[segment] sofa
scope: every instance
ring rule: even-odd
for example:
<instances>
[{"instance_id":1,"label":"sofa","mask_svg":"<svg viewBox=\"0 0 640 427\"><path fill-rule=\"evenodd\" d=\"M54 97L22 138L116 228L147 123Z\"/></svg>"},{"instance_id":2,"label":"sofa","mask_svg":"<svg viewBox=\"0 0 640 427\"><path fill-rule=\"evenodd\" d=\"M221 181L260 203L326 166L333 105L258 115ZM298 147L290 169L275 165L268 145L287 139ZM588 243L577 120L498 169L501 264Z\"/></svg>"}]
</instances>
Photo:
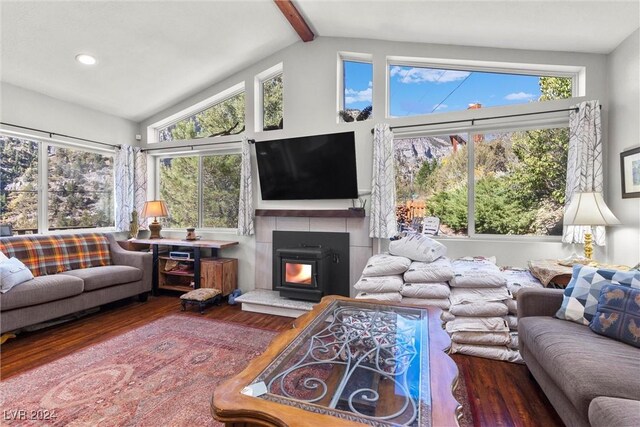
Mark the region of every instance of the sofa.
<instances>
[{"instance_id":1,"label":"sofa","mask_svg":"<svg viewBox=\"0 0 640 427\"><path fill-rule=\"evenodd\" d=\"M553 317L561 306L563 298L563 289L523 289L518 294L518 327L520 352L529 370L567 426L617 427L630 426L640 426L640 349L619 341L595 333L587 326Z\"/></svg>"},{"instance_id":2,"label":"sofa","mask_svg":"<svg viewBox=\"0 0 640 427\"><path fill-rule=\"evenodd\" d=\"M0 251L10 258L14 257L20 260L33 274L34 278L18 285L0 295L0 325L1 333L8 332L118 300L137 295L141 301L145 301L152 288L152 257L150 253L128 251L121 248L112 234L88 233L86 234L52 235L26 235L0 238Z\"/></svg>"}]
</instances>

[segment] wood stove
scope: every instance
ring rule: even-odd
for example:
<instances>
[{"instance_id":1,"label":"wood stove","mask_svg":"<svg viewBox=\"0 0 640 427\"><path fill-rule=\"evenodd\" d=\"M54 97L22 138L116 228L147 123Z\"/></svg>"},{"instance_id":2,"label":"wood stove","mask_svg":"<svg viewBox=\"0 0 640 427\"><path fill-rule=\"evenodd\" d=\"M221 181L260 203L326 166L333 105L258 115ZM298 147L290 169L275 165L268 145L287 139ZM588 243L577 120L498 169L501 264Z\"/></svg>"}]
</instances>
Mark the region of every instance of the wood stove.
<instances>
[{"instance_id":1,"label":"wood stove","mask_svg":"<svg viewBox=\"0 0 640 427\"><path fill-rule=\"evenodd\" d=\"M279 292L281 297L317 302L324 296L333 294L349 296L349 233L313 232L273 231L273 289Z\"/></svg>"},{"instance_id":2,"label":"wood stove","mask_svg":"<svg viewBox=\"0 0 640 427\"><path fill-rule=\"evenodd\" d=\"M281 248L276 250L279 268L276 273L278 286L276 288L282 297L318 302L324 295L328 294L326 282L328 282L330 265L333 259L332 250L319 246L315 247Z\"/></svg>"}]
</instances>

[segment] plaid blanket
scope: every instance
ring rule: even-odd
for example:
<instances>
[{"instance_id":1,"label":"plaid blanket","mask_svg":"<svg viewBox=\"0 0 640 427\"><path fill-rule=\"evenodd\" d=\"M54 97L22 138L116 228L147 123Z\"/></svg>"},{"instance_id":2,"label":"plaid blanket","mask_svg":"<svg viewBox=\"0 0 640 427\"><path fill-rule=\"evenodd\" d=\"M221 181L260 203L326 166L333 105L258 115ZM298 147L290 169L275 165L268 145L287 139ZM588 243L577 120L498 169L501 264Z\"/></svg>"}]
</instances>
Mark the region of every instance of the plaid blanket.
<instances>
[{"instance_id":1,"label":"plaid blanket","mask_svg":"<svg viewBox=\"0 0 640 427\"><path fill-rule=\"evenodd\" d=\"M70 270L109 265L111 264L109 241L105 235L98 233L91 233L87 234L53 235L29 235L0 238L0 250L8 257L16 257L27 266L35 277L59 273Z\"/></svg>"}]
</instances>

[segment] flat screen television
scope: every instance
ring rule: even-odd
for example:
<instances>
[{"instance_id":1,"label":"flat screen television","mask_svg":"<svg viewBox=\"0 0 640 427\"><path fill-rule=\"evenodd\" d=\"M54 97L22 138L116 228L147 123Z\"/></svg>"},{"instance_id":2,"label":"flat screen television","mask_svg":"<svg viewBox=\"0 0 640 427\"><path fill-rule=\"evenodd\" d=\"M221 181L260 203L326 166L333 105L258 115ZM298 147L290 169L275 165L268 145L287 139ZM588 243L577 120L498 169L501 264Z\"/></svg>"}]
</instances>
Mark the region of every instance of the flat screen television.
<instances>
[{"instance_id":1,"label":"flat screen television","mask_svg":"<svg viewBox=\"0 0 640 427\"><path fill-rule=\"evenodd\" d=\"M262 200L298 200L321 199L353 199L358 197L354 132L339 133L257 142L255 143Z\"/></svg>"}]
</instances>

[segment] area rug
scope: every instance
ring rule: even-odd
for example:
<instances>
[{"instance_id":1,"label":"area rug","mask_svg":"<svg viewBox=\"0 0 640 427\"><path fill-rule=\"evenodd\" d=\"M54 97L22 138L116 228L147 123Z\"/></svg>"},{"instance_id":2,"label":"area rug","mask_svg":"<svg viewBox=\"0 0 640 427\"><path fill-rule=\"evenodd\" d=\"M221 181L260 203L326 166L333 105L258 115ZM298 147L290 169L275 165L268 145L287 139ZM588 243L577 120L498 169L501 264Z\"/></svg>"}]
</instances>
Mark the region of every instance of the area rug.
<instances>
[{"instance_id":1,"label":"area rug","mask_svg":"<svg viewBox=\"0 0 640 427\"><path fill-rule=\"evenodd\" d=\"M93 346L0 383L0 406L5 411L4 424L13 425L6 412L13 410L25 410L26 416L16 415L15 425L43 425L42 418L50 417L46 425L126 426L221 426L211 417L210 402L216 386L245 368L249 361L261 353L278 333L230 323L187 316L169 316L99 344Z\"/></svg>"},{"instance_id":2,"label":"area rug","mask_svg":"<svg viewBox=\"0 0 640 427\"><path fill-rule=\"evenodd\" d=\"M143 426L223 426L213 420L210 411L210 400L216 386L245 368L249 361L261 353L278 333L211 319L177 315L167 317L22 374L0 383L0 406L5 411L1 425L23 425ZM461 427L473 426L464 379L461 375L455 394L456 399L463 405L463 418L460 423Z\"/></svg>"}]
</instances>

